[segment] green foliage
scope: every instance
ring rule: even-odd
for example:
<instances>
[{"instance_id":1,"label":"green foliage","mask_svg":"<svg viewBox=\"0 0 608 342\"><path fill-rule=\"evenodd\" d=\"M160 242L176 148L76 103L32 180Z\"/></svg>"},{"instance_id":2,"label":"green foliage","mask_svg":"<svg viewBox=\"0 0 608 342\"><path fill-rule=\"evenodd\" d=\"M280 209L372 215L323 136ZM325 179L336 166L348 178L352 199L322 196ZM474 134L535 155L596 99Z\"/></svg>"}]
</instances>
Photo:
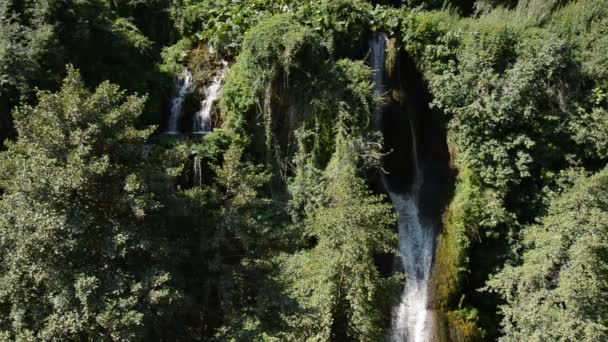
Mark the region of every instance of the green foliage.
<instances>
[{"instance_id":1,"label":"green foliage","mask_svg":"<svg viewBox=\"0 0 608 342\"><path fill-rule=\"evenodd\" d=\"M170 17L170 10L172 5L179 3L175 0L107 0L111 9L117 13L121 18L127 18L142 32L144 36L156 43L153 49L158 50L163 46L169 44L173 39L174 31L174 24Z\"/></svg>"},{"instance_id":2,"label":"green foliage","mask_svg":"<svg viewBox=\"0 0 608 342\"><path fill-rule=\"evenodd\" d=\"M323 37L323 43L331 53L340 56L356 54L360 49L367 49L368 35L374 20L371 6L366 1L338 0L329 1L325 0L318 1L302 4L298 9L297 16L301 22Z\"/></svg>"},{"instance_id":3,"label":"green foliage","mask_svg":"<svg viewBox=\"0 0 608 342\"><path fill-rule=\"evenodd\" d=\"M400 29L404 49L413 58L418 62L420 68L426 71L430 71L441 73L445 70L450 68L449 62L454 59L457 39L452 29L455 25L456 17L446 12L432 12L428 13L405 13L401 22Z\"/></svg>"},{"instance_id":4,"label":"green foliage","mask_svg":"<svg viewBox=\"0 0 608 342\"><path fill-rule=\"evenodd\" d=\"M161 54L163 62L160 66L160 70L166 73L170 74L177 75L181 73L193 47L193 43L191 39L187 38L183 38L173 45L168 47L164 48Z\"/></svg>"},{"instance_id":5,"label":"green foliage","mask_svg":"<svg viewBox=\"0 0 608 342\"><path fill-rule=\"evenodd\" d=\"M228 76L223 92L222 105L225 127L231 131L251 137L256 152L255 140L263 133L265 154L276 173L290 172L286 160L297 145L295 177L289 182L289 211L294 221L290 230L301 238L293 237L290 244L305 245L310 238L317 241L314 248L302 248L294 254L286 254L277 260L284 270L281 280L290 290L286 292L297 305L298 310L283 308L281 317L287 325L278 336L294 339L324 339L343 336L364 339L378 338L382 334L383 312L376 303L386 298L390 281L381 278L374 263L373 255L390 250L390 243L394 237L387 228L394 219L389 213L391 209L368 191L358 169L363 157L367 164L379 159L374 142L367 142L371 109L375 100L372 95L371 72L363 63L346 60L332 61L328 49L331 44L322 42L314 23L300 23L291 14L283 14L264 21L246 34L242 51ZM258 318L246 320L252 334L260 339L272 330L259 330L264 321ZM347 124L342 118L336 127L336 113L342 109L351 111ZM352 136L339 138L344 134L340 125L346 126ZM333 160L325 171L321 171L331 155ZM357 216L352 217L351 208L356 208ZM298 133L292 138L290 131L297 129Z\"/></svg>"},{"instance_id":6,"label":"green foliage","mask_svg":"<svg viewBox=\"0 0 608 342\"><path fill-rule=\"evenodd\" d=\"M127 18L118 14L124 7L108 0L79 1L73 0L66 1L48 0L22 1L8 0L0 4L0 111L3 115L2 126L8 126L10 110L22 100L33 103L36 88L54 91L58 89L65 74L65 64L75 65L82 72L85 82L90 86L109 80L134 92L155 94L147 104L146 113L142 120L150 123L160 121L155 118L160 111L160 96L163 77L154 69L154 63L158 56L159 49L149 37L143 34L137 24L146 14L132 12ZM157 28L167 23L156 22Z\"/></svg>"},{"instance_id":7,"label":"green foliage","mask_svg":"<svg viewBox=\"0 0 608 342\"><path fill-rule=\"evenodd\" d=\"M475 294L459 303L464 292L471 294L467 280L478 282L507 256L517 258L519 250L494 252L498 240L516 244L519 229L544 213L552 193L561 187L561 170L574 166L595 169L605 166L604 135L606 131L603 65L604 55L593 49L602 47L605 4L583 1L573 2L560 10L558 2L521 2L514 10L496 9L474 19L459 19L446 13L416 13L405 16L401 23L404 47L423 70L433 97L433 106L446 114L457 166L462 167L454 198L444 219L445 229L437 248L435 276L435 302L456 311L473 303L484 306L496 300L488 296ZM491 330L492 323L484 321L494 313L479 312L484 325ZM471 253L494 262L470 259ZM448 315L451 324L460 320ZM486 223L480 231L478 220ZM435 20L444 16L451 19ZM584 41L594 41L589 46Z\"/></svg>"},{"instance_id":8,"label":"green foliage","mask_svg":"<svg viewBox=\"0 0 608 342\"><path fill-rule=\"evenodd\" d=\"M483 189L479 181L470 169L464 168L459 171L454 197L444 216L444 230L437 248L434 274L435 302L443 308L454 307L459 299L469 269L468 250L472 242L484 238L495 233L488 230L502 224L508 224L510 220L498 193L490 189Z\"/></svg>"},{"instance_id":9,"label":"green foliage","mask_svg":"<svg viewBox=\"0 0 608 342\"><path fill-rule=\"evenodd\" d=\"M360 47L362 43L366 41L365 33L369 31L369 23L371 19L371 7L366 1L354 0L341 0L337 1L317 0L304 2L291 0L224 0L202 1L184 0L172 7L172 13L177 28L184 36L193 37L220 51L220 53L231 56L238 55L247 32L260 23L275 15L285 13L295 13L302 23L312 28L316 33L323 33L326 38L325 45L330 46L338 45L339 50L355 46Z\"/></svg>"},{"instance_id":10,"label":"green foliage","mask_svg":"<svg viewBox=\"0 0 608 342\"><path fill-rule=\"evenodd\" d=\"M176 26L183 36L195 36L221 52L235 56L240 49L243 38L247 31L272 15L288 11L295 1L289 0L219 0L205 1L183 0L174 5L172 9Z\"/></svg>"},{"instance_id":11,"label":"green foliage","mask_svg":"<svg viewBox=\"0 0 608 342\"><path fill-rule=\"evenodd\" d=\"M345 60L332 61L327 50L322 47L320 36L296 21L292 15L285 14L270 18L249 32L243 44L243 49L227 78L222 97L222 114L225 127L241 134L248 134L253 142L253 147L256 152L265 156L267 161L283 174L287 172L286 160L295 146L295 141L290 131L297 129L304 121L318 132L316 138L317 157L327 162L333 150L333 127L336 113L341 109L342 104L347 105L356 119L353 123L362 132L369 129L371 109L375 100L372 95L371 70L362 63Z\"/></svg>"},{"instance_id":12,"label":"green foliage","mask_svg":"<svg viewBox=\"0 0 608 342\"><path fill-rule=\"evenodd\" d=\"M170 179L159 186L164 189L163 201L165 205L163 212L164 224L171 229L171 257L175 264L173 271L176 285L185 296L185 304L180 312L169 319L171 334L164 334L167 339L204 340L214 337L219 340L251 340L263 335L283 331L283 326L275 314L283 304L281 284L274 279L279 267L273 259L290 241L289 234L282 228L287 217L283 212L281 203L271 201L268 195L270 174L263 165L256 164L244 150L248 142L232 132L221 129L217 129L199 141L176 142L172 140L165 141L166 146L156 146L151 149L149 158L166 166Z\"/></svg>"},{"instance_id":13,"label":"green foliage","mask_svg":"<svg viewBox=\"0 0 608 342\"><path fill-rule=\"evenodd\" d=\"M56 54L51 49L53 45L57 43L57 36L56 29L44 22L38 22L36 27L29 27L13 9L11 2L3 2L0 6L0 97L0 110L9 111L5 106L18 102L20 94L29 94L35 84L45 84L45 78L52 77L43 70L56 60ZM56 81L56 76L51 79Z\"/></svg>"},{"instance_id":14,"label":"green foliage","mask_svg":"<svg viewBox=\"0 0 608 342\"><path fill-rule=\"evenodd\" d=\"M554 15L551 22L552 29L562 34L571 41L573 45L577 46L576 54L582 65L583 72L595 81L600 86L604 88L608 87L608 75L607 71L608 61L605 52L608 45L608 39L606 33L606 28L608 24L608 4L605 0L599 1L581 1L572 2L563 8Z\"/></svg>"},{"instance_id":15,"label":"green foliage","mask_svg":"<svg viewBox=\"0 0 608 342\"><path fill-rule=\"evenodd\" d=\"M272 82L282 74L287 79L294 68L298 68L300 61L296 59L296 55L301 54L314 58L319 56L320 52L317 46L319 37L310 30L296 22L291 15L279 15L268 20L251 30L246 36L242 51L227 78L222 97L222 110L226 127L239 131L243 129L246 123L244 115L248 114L256 106L263 107L265 102L270 101L267 89L272 86Z\"/></svg>"},{"instance_id":16,"label":"green foliage","mask_svg":"<svg viewBox=\"0 0 608 342\"><path fill-rule=\"evenodd\" d=\"M395 279L383 279L375 266L373 256L379 253L392 252L396 236L390 229L395 219L391 206L382 202L382 198L371 194L360 174L359 167L361 160L356 151L354 141L346 132L345 114L342 114L338 130L336 149L328 166L324 171L315 170L305 158L298 158L298 162L305 162L297 168L304 174L297 174L291 188L295 207L303 208L303 232L306 237L316 241L314 247L302 250L288 258L285 270L292 294L304 311L292 319L297 339L318 340L344 339L367 340L381 339L383 335L382 323L384 318L377 303L382 302ZM312 192L302 193L298 189L315 178L320 185L311 187ZM298 203L306 203L303 207Z\"/></svg>"},{"instance_id":17,"label":"green foliage","mask_svg":"<svg viewBox=\"0 0 608 342\"><path fill-rule=\"evenodd\" d=\"M605 93L599 88L594 88L591 100L590 111L588 112L582 107L577 108L578 115L574 117L570 124L570 128L573 139L582 146L580 154L592 159L599 157L603 159L608 158L608 100Z\"/></svg>"},{"instance_id":18,"label":"green foliage","mask_svg":"<svg viewBox=\"0 0 608 342\"><path fill-rule=\"evenodd\" d=\"M475 16L466 18L473 10L472 1L403 1L401 7L375 6L361 0L170 0L12 0L0 2L0 137L11 136L13 111L18 137L0 157L0 340L383 340L398 276L381 277L375 257L393 252L395 218L385 198L371 192L366 181L383 165L382 141L371 125L373 108L382 100L373 96L372 71L366 64L370 32L388 33L387 64L394 92L412 91L410 69L421 70L429 89L417 89L403 99L429 92L433 110L410 108L446 121L453 165L459 171L454 196L443 217L444 229L436 247L432 304L441 311L449 337L455 340L493 339L497 333L495 311L498 297L475 291L507 259L509 265L489 282L489 288L507 301L501 309L506 340L606 340L606 298L605 171L588 179L582 176L602 169L608 160L607 1L477 0ZM153 137L143 151L151 129L141 130L142 122L159 122L173 76L188 66L200 88L217 69L220 57L233 62L221 96L221 127L203 137ZM82 79L72 70L62 86L66 63L81 69ZM94 93L85 88L109 79L123 88L103 82ZM146 111L144 99L127 93L150 93ZM420 151L434 151L434 146L421 146Z\"/></svg>"},{"instance_id":19,"label":"green foliage","mask_svg":"<svg viewBox=\"0 0 608 342\"><path fill-rule=\"evenodd\" d=\"M475 341L481 338L485 333L479 326L479 317L476 309L464 306L462 294L466 289L471 270L470 253L471 246L497 234L492 230L499 225L508 225L513 218L505 210L499 193L489 188L483 188L479 180L471 170L464 166L459 172L454 195L452 201L444 214L443 221L444 228L436 249L434 266L432 275L433 303L446 313L447 323L447 331L453 340Z\"/></svg>"},{"instance_id":20,"label":"green foliage","mask_svg":"<svg viewBox=\"0 0 608 342\"><path fill-rule=\"evenodd\" d=\"M600 341L608 338L608 261L607 257L608 225L608 172L606 169L591 177L579 179L572 188L553 200L548 214L540 224L526 228L523 243L525 248L521 264L507 266L488 282L488 289L500 293L508 304L501 307L504 318L502 322L504 333L503 341L517 341L524 339L531 341L572 341Z\"/></svg>"},{"instance_id":21,"label":"green foliage","mask_svg":"<svg viewBox=\"0 0 608 342\"><path fill-rule=\"evenodd\" d=\"M479 328L478 319L478 313L476 309L459 309L459 310L447 312L447 321L449 322L448 333L451 341L481 341L485 336L484 332Z\"/></svg>"},{"instance_id":22,"label":"green foliage","mask_svg":"<svg viewBox=\"0 0 608 342\"><path fill-rule=\"evenodd\" d=\"M111 30L118 36L117 43L120 44L122 43L126 45L118 47L122 49L133 48L145 54L151 50L152 43L147 37L143 36L137 27L132 23L128 20L124 18L118 18L112 22L111 26Z\"/></svg>"},{"instance_id":23,"label":"green foliage","mask_svg":"<svg viewBox=\"0 0 608 342\"><path fill-rule=\"evenodd\" d=\"M145 98L128 96L115 85L104 83L92 94L84 86L79 74L71 68L59 93L39 92L37 107L24 106L15 112L15 125L20 138L0 155L2 167L0 183L5 192L1 201L0 229L2 237L0 241L0 329L7 338L19 340L73 340L82 338L141 339L151 330L151 324L179 298L170 285L171 275L165 270L164 245L154 220L160 206L146 186L146 163L142 157L143 143L152 130L138 130L132 125L143 110Z\"/></svg>"},{"instance_id":24,"label":"green foliage","mask_svg":"<svg viewBox=\"0 0 608 342\"><path fill-rule=\"evenodd\" d=\"M501 192L531 176L540 165L555 165L562 156L555 152L559 147L552 144L537 144L541 141L560 142L558 126L560 119L567 118L571 109L561 104L559 84L569 77L568 68L572 63L563 42L553 37L540 36L516 47L515 51L504 53L502 39L494 40L493 45L500 44L495 50L485 48L480 54L476 48L464 51L457 71L445 73L430 81L436 97L434 104L451 116L450 129L455 133L454 138L460 152L459 158L478 172L484 182L498 188ZM515 63L510 62L512 52L518 56ZM544 44L537 48L541 38ZM503 55L498 64L495 59ZM506 39L511 39L507 33Z\"/></svg>"}]
</instances>

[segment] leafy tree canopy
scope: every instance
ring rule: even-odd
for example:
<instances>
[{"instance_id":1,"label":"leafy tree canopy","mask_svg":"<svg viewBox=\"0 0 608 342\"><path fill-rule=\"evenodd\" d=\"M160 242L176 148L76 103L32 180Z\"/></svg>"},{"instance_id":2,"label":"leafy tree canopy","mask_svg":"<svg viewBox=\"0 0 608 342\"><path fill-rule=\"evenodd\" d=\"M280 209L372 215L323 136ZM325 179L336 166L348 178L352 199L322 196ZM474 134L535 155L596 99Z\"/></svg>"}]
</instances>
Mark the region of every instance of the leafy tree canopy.
<instances>
[{"instance_id":1,"label":"leafy tree canopy","mask_svg":"<svg viewBox=\"0 0 608 342\"><path fill-rule=\"evenodd\" d=\"M169 285L171 277L163 267L165 247L153 218L160 205L146 186L146 162L143 157L143 144L152 129L139 130L133 124L144 108L145 97L127 96L118 86L105 82L93 92L87 90L78 72L70 68L59 93L39 92L37 106L24 106L15 111L15 125L20 137L0 157L2 167L0 183L5 192L0 203L0 260L0 333L4 339L29 340L71 340L80 338L121 340L142 338L165 307L179 298Z\"/></svg>"}]
</instances>

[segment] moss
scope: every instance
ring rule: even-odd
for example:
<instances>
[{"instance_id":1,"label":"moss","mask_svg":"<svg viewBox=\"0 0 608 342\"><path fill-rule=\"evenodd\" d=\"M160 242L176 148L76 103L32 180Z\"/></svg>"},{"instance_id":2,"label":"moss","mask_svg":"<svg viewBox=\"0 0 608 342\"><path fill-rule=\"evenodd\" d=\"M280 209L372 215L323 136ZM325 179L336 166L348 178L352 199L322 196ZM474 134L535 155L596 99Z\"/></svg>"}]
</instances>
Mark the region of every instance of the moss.
<instances>
[{"instance_id":1,"label":"moss","mask_svg":"<svg viewBox=\"0 0 608 342\"><path fill-rule=\"evenodd\" d=\"M218 56L210 52L209 48L205 45L201 44L192 49L188 56L187 67L192 73L195 84L199 87L203 87L208 84L209 84L220 68L222 68L221 62Z\"/></svg>"},{"instance_id":2,"label":"moss","mask_svg":"<svg viewBox=\"0 0 608 342\"><path fill-rule=\"evenodd\" d=\"M446 212L443 219L444 225L444 230L441 235L436 249L436 258L433 277L434 289L434 300L437 306L445 310L454 305L461 288L463 276L466 271L468 262L466 250L470 245L470 236L476 233L478 229L477 225L474 221L475 217L471 214L477 211L476 206L480 205L478 195L480 190L473 178L472 172L465 168L460 170L457 181L455 195Z\"/></svg>"},{"instance_id":3,"label":"moss","mask_svg":"<svg viewBox=\"0 0 608 342\"><path fill-rule=\"evenodd\" d=\"M390 79L394 77L395 68L397 65L400 52L395 38L390 38L387 44L386 53L385 67L387 75Z\"/></svg>"},{"instance_id":4,"label":"moss","mask_svg":"<svg viewBox=\"0 0 608 342\"><path fill-rule=\"evenodd\" d=\"M440 318L444 321L439 325L445 327L445 333L449 335L449 341L475 341L480 339L484 331L478 327L478 316L475 309L466 308L462 293L468 272L469 260L468 254L472 239L477 238L484 215L484 198L490 194L482 188L473 170L463 164L459 170L454 197L444 214L443 221L444 229L437 243L431 286L433 307L446 314ZM454 159L455 148L450 146L451 155Z\"/></svg>"},{"instance_id":5,"label":"moss","mask_svg":"<svg viewBox=\"0 0 608 342\"><path fill-rule=\"evenodd\" d=\"M484 317L478 313L476 309L470 307L464 295L466 288L472 286L469 282L470 268L470 256L473 243L481 241L481 237L491 238L496 234L493 227L508 223L512 218L504 209L499 194L493 189L483 185L477 171L458 157L456 148L452 142L449 146L451 157L450 163L452 167L458 169L458 173L454 195L443 217L443 230L436 246L435 260L431 282L431 299L433 307L444 314L439 325L443 328L451 341L476 341L485 337L487 325L481 324Z\"/></svg>"},{"instance_id":6,"label":"moss","mask_svg":"<svg viewBox=\"0 0 608 342\"><path fill-rule=\"evenodd\" d=\"M474 309L460 309L462 310L450 311L446 313L448 325L448 332L450 341L455 342L459 342L480 341L484 335L483 331L479 328L477 323L478 319L478 312Z\"/></svg>"}]
</instances>

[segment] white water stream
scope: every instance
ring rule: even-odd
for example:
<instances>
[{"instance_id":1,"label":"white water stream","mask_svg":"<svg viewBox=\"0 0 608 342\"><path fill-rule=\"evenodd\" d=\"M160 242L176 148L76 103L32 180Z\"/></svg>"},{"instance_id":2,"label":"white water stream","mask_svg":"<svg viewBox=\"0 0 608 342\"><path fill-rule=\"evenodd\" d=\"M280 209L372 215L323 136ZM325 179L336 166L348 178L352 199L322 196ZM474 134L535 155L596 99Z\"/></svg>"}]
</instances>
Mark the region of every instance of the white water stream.
<instances>
[{"instance_id":1,"label":"white water stream","mask_svg":"<svg viewBox=\"0 0 608 342\"><path fill-rule=\"evenodd\" d=\"M182 110L183 106L186 96L193 91L193 80L192 75L188 69L184 69L181 75L175 78L175 86L176 92L171 102L171 107L168 126L165 134L179 134L179 124Z\"/></svg>"},{"instance_id":2,"label":"white water stream","mask_svg":"<svg viewBox=\"0 0 608 342\"><path fill-rule=\"evenodd\" d=\"M399 254L397 269L406 273L406 283L398 305L393 310L389 340L396 342L431 342L432 338L430 315L428 308L428 291L434 244L433 227L422 222L419 211L419 195L423 181L423 172L419 166L417 148L417 137L414 123L410 116L410 124L412 140L412 161L414 176L411 188L408 192L400 193L390 191L388 184L384 182L387 190L398 214ZM375 85L375 96L383 96L387 89L385 81L385 68L387 37L384 33L375 33L370 40L370 63L373 70L373 78ZM381 128L383 105L378 105L374 113L374 121L377 128Z\"/></svg>"},{"instance_id":3,"label":"white water stream","mask_svg":"<svg viewBox=\"0 0 608 342\"><path fill-rule=\"evenodd\" d=\"M371 51L370 56L370 63L373 72L374 92L374 96L379 97L383 96L386 92L385 71L386 49L388 38L386 34L377 32L372 35L369 43ZM373 118L375 127L379 129L381 126L381 120L383 107L382 102L374 108Z\"/></svg>"},{"instance_id":4,"label":"white water stream","mask_svg":"<svg viewBox=\"0 0 608 342\"><path fill-rule=\"evenodd\" d=\"M201 109L196 113L194 122L193 133L206 133L211 131L213 127L213 106L214 104L221 94L221 86L228 70L228 64L226 61L222 61L222 68L214 78L209 86L205 88L203 92L204 98L201 103Z\"/></svg>"},{"instance_id":5,"label":"white water stream","mask_svg":"<svg viewBox=\"0 0 608 342\"><path fill-rule=\"evenodd\" d=\"M422 174L418 170L410 193L396 193L388 192L398 214L399 254L400 265L406 276L406 283L398 306L394 308L391 329L391 340L397 342L403 341L416 342L431 342L431 337L428 306L428 293L429 279L433 254L433 228L421 223L418 204L418 196L423 180Z\"/></svg>"}]
</instances>

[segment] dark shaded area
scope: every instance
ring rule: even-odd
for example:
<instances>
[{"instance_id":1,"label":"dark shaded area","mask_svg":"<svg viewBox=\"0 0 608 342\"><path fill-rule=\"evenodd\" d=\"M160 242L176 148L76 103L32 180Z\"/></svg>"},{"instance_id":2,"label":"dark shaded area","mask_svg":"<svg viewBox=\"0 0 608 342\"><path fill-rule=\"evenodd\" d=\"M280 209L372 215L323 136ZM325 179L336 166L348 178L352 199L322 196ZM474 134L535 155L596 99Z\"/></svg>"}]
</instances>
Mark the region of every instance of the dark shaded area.
<instances>
[{"instance_id":1,"label":"dark shaded area","mask_svg":"<svg viewBox=\"0 0 608 342\"><path fill-rule=\"evenodd\" d=\"M396 76L389 80L389 88L394 93L397 89L398 95L392 95L383 113L382 126L386 151L390 153L385 157L384 166L388 173L387 182L392 191L399 192L407 192L411 187L414 175L412 134L416 134L417 155L420 167L424 175L424 179L420 195L422 216L435 220L440 223L442 212L448 204L453 192L455 173L449 167L450 157L446 139L447 131L441 113L430 109L431 96L422 75L411 58L402 50L394 73Z\"/></svg>"},{"instance_id":2,"label":"dark shaded area","mask_svg":"<svg viewBox=\"0 0 608 342\"><path fill-rule=\"evenodd\" d=\"M408 116L407 109L403 108L397 103L393 103L388 105L383 113L382 128L384 139L385 149L388 154L384 159L384 168L387 172L386 179L389 186L394 192L407 192L411 186L414 174L414 166L412 160L412 132Z\"/></svg>"},{"instance_id":3,"label":"dark shaded area","mask_svg":"<svg viewBox=\"0 0 608 342\"><path fill-rule=\"evenodd\" d=\"M480 325L487 333L484 340L489 341L494 341L498 338L500 333L499 329L501 318L498 312L498 306L505 303L496 293L480 292L477 289L484 287L489 275L496 272L498 267L504 264L509 248L506 237L503 236L494 238L486 238L483 240L474 240L469 253L470 263L469 267L470 273L465 279L463 290L463 294L467 303L479 310Z\"/></svg>"},{"instance_id":4,"label":"dark shaded area","mask_svg":"<svg viewBox=\"0 0 608 342\"><path fill-rule=\"evenodd\" d=\"M141 1L137 2L96 0L90 1L59 1L41 2L8 0L7 12L0 25L9 42L7 48L10 53L4 62L9 64L7 75L3 75L7 80L0 90L0 150L4 145L4 139L16 137L11 118L12 111L21 104L35 105L35 89L58 91L66 71L66 65L71 64L79 69L87 85L92 88L107 79L132 93L149 94L144 114L138 123L139 127L160 122L162 109L170 94L171 84L169 78L154 66L161 60L161 49L175 40L176 36L169 10L169 1ZM48 32L44 31L45 24L53 28Z\"/></svg>"},{"instance_id":5,"label":"dark shaded area","mask_svg":"<svg viewBox=\"0 0 608 342\"><path fill-rule=\"evenodd\" d=\"M383 163L386 171L386 183L393 192L406 192L410 190L415 172L415 166L413 162L413 144L412 133L418 131L418 127L411 127L412 125L417 126L419 113L418 109L425 104L414 105L420 98L414 94L406 94L411 81L407 81L408 75L408 65L403 62L407 54L402 51L398 62L394 67L393 75L387 75L387 91L385 95L387 102L382 111L381 130L383 134L386 156Z\"/></svg>"},{"instance_id":6,"label":"dark shaded area","mask_svg":"<svg viewBox=\"0 0 608 342\"><path fill-rule=\"evenodd\" d=\"M14 127L13 128L12 116L10 112L10 105L8 99L4 97L0 96L0 151L5 150L5 139L15 138L16 134Z\"/></svg>"},{"instance_id":7,"label":"dark shaded area","mask_svg":"<svg viewBox=\"0 0 608 342\"><path fill-rule=\"evenodd\" d=\"M430 108L431 98L430 93L421 73L417 68L412 58L403 51L400 58L401 85L406 97L408 111L414 125L414 130L417 135L418 158L424 177L420 196L422 216L433 219L439 226L443 211L449 203L453 193L456 172L449 167L450 157L447 141L447 129L443 118L443 114Z\"/></svg>"}]
</instances>

